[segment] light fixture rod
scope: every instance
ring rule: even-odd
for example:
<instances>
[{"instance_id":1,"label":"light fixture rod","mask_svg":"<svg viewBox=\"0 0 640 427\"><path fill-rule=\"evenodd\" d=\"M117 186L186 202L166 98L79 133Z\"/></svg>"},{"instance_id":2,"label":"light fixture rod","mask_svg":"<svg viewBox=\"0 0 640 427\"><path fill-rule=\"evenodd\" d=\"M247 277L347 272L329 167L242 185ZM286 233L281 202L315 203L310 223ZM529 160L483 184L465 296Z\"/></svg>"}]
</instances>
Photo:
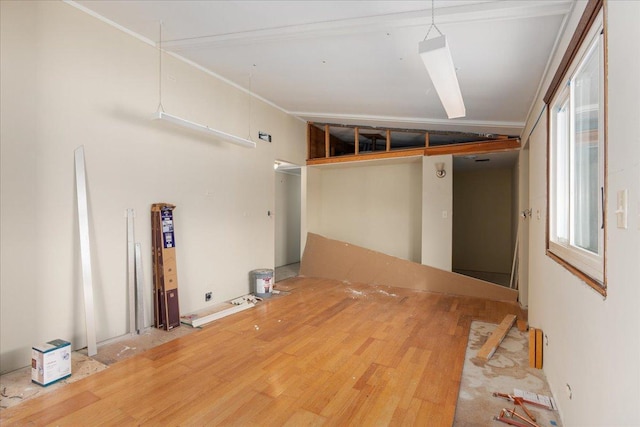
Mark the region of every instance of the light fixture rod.
<instances>
[{"instance_id":1,"label":"light fixture rod","mask_svg":"<svg viewBox=\"0 0 640 427\"><path fill-rule=\"evenodd\" d=\"M423 40L427 40L427 39L432 28L435 28L441 36L443 35L441 31L439 29L435 24L435 13L434 0L432 0L431 13L432 22Z\"/></svg>"},{"instance_id":2,"label":"light fixture rod","mask_svg":"<svg viewBox=\"0 0 640 427\"><path fill-rule=\"evenodd\" d=\"M159 21L159 40L158 45L159 67L159 75L158 79L159 95L159 103L157 109L160 113L160 111L165 112L162 103L162 21Z\"/></svg>"},{"instance_id":3,"label":"light fixture rod","mask_svg":"<svg viewBox=\"0 0 640 427\"><path fill-rule=\"evenodd\" d=\"M205 125L198 124L166 113L163 111L158 111L152 115L152 119L157 120L162 120L182 127L200 132L217 138L223 141L249 148L256 148L256 143L252 141L232 135L228 133L211 128Z\"/></svg>"}]
</instances>

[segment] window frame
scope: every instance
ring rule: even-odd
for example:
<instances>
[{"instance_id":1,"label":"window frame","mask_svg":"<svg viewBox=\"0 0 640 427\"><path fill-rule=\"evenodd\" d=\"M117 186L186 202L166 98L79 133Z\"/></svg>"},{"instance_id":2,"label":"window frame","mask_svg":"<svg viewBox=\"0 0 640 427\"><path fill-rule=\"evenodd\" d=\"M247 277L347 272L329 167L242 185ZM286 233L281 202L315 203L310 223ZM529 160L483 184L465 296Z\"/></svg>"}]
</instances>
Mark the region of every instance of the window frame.
<instances>
[{"instance_id":1,"label":"window frame","mask_svg":"<svg viewBox=\"0 0 640 427\"><path fill-rule=\"evenodd\" d=\"M607 110L607 50L606 11L602 0L590 0L584 12L567 50L544 98L547 110L547 184L546 254L578 277L603 296L607 295L606 266L606 197ZM602 230L598 229L598 255L574 245L571 232L573 207L572 186L567 184L568 201L563 207L566 211L568 242L557 240L556 212L558 208L557 204L556 165L558 129L557 122L559 107L567 107L565 140L567 155L571 156L574 145L573 136L575 107L573 103L574 88L569 84L583 68L590 58L592 53L599 55L601 61L599 86L598 165L598 225ZM573 177L573 167L569 157L563 161L567 162L563 177Z\"/></svg>"}]
</instances>

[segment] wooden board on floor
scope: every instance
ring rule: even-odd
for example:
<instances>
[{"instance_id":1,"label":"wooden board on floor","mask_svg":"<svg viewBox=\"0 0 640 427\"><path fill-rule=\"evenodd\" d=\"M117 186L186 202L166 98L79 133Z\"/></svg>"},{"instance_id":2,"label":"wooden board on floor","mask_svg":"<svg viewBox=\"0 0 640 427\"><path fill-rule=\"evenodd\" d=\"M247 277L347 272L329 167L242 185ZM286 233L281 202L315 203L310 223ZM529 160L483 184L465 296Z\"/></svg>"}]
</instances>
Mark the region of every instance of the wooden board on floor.
<instances>
[{"instance_id":1,"label":"wooden board on floor","mask_svg":"<svg viewBox=\"0 0 640 427\"><path fill-rule=\"evenodd\" d=\"M532 369L536 367L536 328L530 327L529 332L529 365Z\"/></svg>"},{"instance_id":2,"label":"wooden board on floor","mask_svg":"<svg viewBox=\"0 0 640 427\"><path fill-rule=\"evenodd\" d=\"M535 368L542 369L543 361L543 331L540 329L536 329L535 336Z\"/></svg>"},{"instance_id":3,"label":"wooden board on floor","mask_svg":"<svg viewBox=\"0 0 640 427\"><path fill-rule=\"evenodd\" d=\"M482 298L501 301L517 301L518 291L470 277L448 271L398 258L344 242L326 238L316 234L308 233L306 247L301 261L300 276L317 277L349 282L401 287L449 294Z\"/></svg>"},{"instance_id":4,"label":"wooden board on floor","mask_svg":"<svg viewBox=\"0 0 640 427\"><path fill-rule=\"evenodd\" d=\"M516 315L507 315L498 326L478 352L477 357L478 357L484 360L489 360L493 355L509 331L516 321Z\"/></svg>"}]
</instances>

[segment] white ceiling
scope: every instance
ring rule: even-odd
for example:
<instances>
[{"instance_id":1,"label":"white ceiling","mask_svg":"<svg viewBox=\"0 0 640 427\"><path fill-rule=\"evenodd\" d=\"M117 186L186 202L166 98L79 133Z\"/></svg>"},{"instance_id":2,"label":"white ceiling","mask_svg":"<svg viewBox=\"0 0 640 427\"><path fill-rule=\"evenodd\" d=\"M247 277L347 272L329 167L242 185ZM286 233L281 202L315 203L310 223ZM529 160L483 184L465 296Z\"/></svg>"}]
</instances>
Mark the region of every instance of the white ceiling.
<instances>
[{"instance_id":1,"label":"white ceiling","mask_svg":"<svg viewBox=\"0 0 640 427\"><path fill-rule=\"evenodd\" d=\"M435 24L447 36L467 110L466 118L448 120L417 52L419 42L425 38L431 22L431 1L110 1L80 0L75 3L153 42L158 42L161 21L163 47L258 95L284 110L305 120L334 123L519 135L566 17L574 0L465 1L435 0Z\"/></svg>"}]
</instances>

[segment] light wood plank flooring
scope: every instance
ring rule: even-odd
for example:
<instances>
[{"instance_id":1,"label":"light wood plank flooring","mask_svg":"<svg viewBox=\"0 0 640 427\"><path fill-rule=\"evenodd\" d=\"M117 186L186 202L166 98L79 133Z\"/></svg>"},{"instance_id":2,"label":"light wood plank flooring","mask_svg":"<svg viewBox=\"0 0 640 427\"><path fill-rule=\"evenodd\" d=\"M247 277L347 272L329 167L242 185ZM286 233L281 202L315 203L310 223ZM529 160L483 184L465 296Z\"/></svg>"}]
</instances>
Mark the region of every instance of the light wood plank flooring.
<instances>
[{"instance_id":1,"label":"light wood plank flooring","mask_svg":"<svg viewBox=\"0 0 640 427\"><path fill-rule=\"evenodd\" d=\"M522 314L517 304L429 293L399 288L349 284L322 279L297 278L278 283L278 288L291 291L290 295L270 299L254 308L217 321L203 329L113 365L106 370L0 413L1 424L60 425L319 425L394 425L449 426L453 420L471 319L499 323L506 314Z\"/></svg>"}]
</instances>

